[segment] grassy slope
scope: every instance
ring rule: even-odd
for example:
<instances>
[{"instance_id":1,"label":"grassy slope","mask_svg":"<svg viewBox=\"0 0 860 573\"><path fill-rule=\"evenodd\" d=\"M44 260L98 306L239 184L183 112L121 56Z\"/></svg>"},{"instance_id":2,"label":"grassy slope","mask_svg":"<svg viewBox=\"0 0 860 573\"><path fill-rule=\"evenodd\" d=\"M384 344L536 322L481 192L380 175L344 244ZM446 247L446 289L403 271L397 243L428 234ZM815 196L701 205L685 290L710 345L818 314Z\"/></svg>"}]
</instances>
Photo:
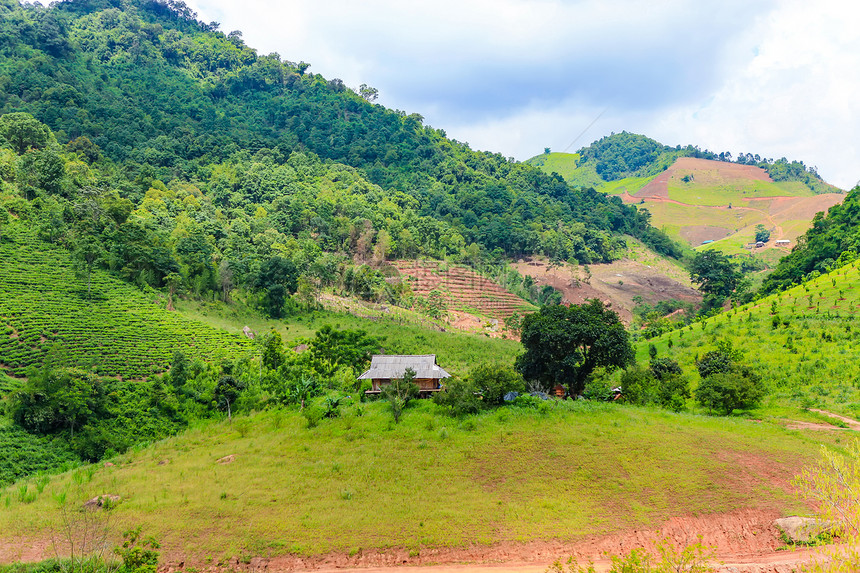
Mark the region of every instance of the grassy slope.
<instances>
[{"instance_id":1,"label":"grassy slope","mask_svg":"<svg viewBox=\"0 0 860 573\"><path fill-rule=\"evenodd\" d=\"M860 265L854 263L805 284L685 328L681 331L665 334L653 341L661 355L670 356L678 360L686 372L695 373L695 359L715 347L717 341L726 339L745 353L744 361L756 369L770 391L762 413L771 409L820 407L849 416L860 417L860 346L855 344L857 331L860 327ZM638 360L647 360L648 341L638 347ZM667 347L671 339L673 348Z\"/></svg>"},{"instance_id":2,"label":"grassy slope","mask_svg":"<svg viewBox=\"0 0 860 573\"><path fill-rule=\"evenodd\" d=\"M88 301L86 279L76 277L68 252L59 247L40 242L18 228L7 230L0 244L0 364L11 373L22 376L28 366L39 365L49 356L59 364L90 368L103 375L142 378L166 369L175 350L183 350L187 355L209 359L239 356L251 348L244 337L232 335L166 310L163 295L154 291L148 294L101 271L94 271L92 277L92 298Z\"/></svg>"},{"instance_id":3,"label":"grassy slope","mask_svg":"<svg viewBox=\"0 0 860 573\"><path fill-rule=\"evenodd\" d=\"M700 417L615 405L567 402L548 412L507 408L459 422L435 412L431 401L410 406L399 426L392 423L386 404L353 405L340 417L308 430L298 413L266 412L232 423L212 423L113 460L117 466L83 469L53 478L35 502L21 503L17 498L21 485L1 492L6 510L0 514L0 532L26 540L45 537L59 523L55 495L65 491L71 504L105 492L124 497L116 513L121 526L139 524L162 541L168 556L205 560L244 555L313 554L397 546L411 548L544 539L572 539L626 528L655 525L674 515L711 513L747 508L773 508L786 513L800 510L785 481L814 455L822 438L746 420ZM234 462L221 465L215 460L233 454ZM747 479L751 471L761 479Z\"/></svg>"},{"instance_id":4,"label":"grassy slope","mask_svg":"<svg viewBox=\"0 0 860 573\"><path fill-rule=\"evenodd\" d=\"M287 347L297 344L300 339L313 336L320 327L327 324L345 329L361 329L375 336L384 337L383 348L386 353L397 354L436 354L438 363L452 374L464 376L478 363L500 361L509 363L523 350L519 342L454 331L445 332L423 327L421 315L407 311L388 317L389 313L381 313L368 319L348 314L323 311L276 320L267 319L246 308L228 307L219 303L201 304L182 300L177 308L188 318L201 321L230 332L239 333L245 324L260 334L274 329L281 333Z\"/></svg>"}]
</instances>

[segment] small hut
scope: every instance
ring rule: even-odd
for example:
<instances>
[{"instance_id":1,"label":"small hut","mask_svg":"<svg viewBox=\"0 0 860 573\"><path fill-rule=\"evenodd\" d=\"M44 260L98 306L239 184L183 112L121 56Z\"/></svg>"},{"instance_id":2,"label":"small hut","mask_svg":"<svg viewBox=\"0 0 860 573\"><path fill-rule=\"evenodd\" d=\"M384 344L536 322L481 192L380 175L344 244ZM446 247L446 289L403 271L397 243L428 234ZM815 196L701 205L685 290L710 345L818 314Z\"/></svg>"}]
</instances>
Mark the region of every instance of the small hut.
<instances>
[{"instance_id":1,"label":"small hut","mask_svg":"<svg viewBox=\"0 0 860 573\"><path fill-rule=\"evenodd\" d=\"M372 388L366 391L367 394L380 394L382 385L389 384L394 380L403 378L407 367L415 371L415 382L419 387L420 392L424 394L441 391L441 380L451 376L446 371L436 364L436 355L373 355L370 369L359 376L359 380L368 379L372 381Z\"/></svg>"}]
</instances>

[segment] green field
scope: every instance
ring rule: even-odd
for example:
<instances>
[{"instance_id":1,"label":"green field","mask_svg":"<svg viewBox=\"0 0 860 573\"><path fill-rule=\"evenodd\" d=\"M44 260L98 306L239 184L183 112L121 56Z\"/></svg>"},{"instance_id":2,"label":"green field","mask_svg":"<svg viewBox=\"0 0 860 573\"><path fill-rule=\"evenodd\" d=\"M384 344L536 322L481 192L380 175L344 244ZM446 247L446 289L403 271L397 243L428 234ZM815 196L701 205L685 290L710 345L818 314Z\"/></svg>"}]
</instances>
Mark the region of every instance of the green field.
<instances>
[{"instance_id":1,"label":"green field","mask_svg":"<svg viewBox=\"0 0 860 573\"><path fill-rule=\"evenodd\" d=\"M308 337L312 337L319 328L327 324L342 329L361 329L374 336L384 338L382 352L392 354L436 354L438 363L452 374L465 376L472 367L483 362L498 362L512 363L515 356L523 350L518 341L496 338L453 330L443 331L439 328L429 328L419 323L420 315L409 311L384 313L380 311L367 319L352 314L324 311L315 311L279 320L267 319L252 309L228 306L221 303L202 303L190 301L179 301L177 309L189 319L202 322L231 333L239 333L246 324L259 334L265 334L273 329L279 332L288 347L296 345ZM429 324L425 317L424 323Z\"/></svg>"},{"instance_id":2,"label":"green field","mask_svg":"<svg viewBox=\"0 0 860 573\"><path fill-rule=\"evenodd\" d=\"M735 180L730 183L708 184L703 184L694 180L688 183L683 182L680 178L671 177L668 182L668 193L670 199L691 205L706 206L714 206L741 205L744 199L763 197L784 196L811 197L815 194L806 187L795 182L779 183L755 180Z\"/></svg>"},{"instance_id":3,"label":"green field","mask_svg":"<svg viewBox=\"0 0 860 573\"><path fill-rule=\"evenodd\" d=\"M770 408L822 408L860 419L860 347L855 343L860 324L860 266L856 262L804 284L651 340L661 355L676 358L686 372L696 379L695 358L715 348L718 341L727 340L744 353L744 361L759 373L769 393L761 413L766 415ZM647 360L648 342L642 342L638 349L638 360Z\"/></svg>"},{"instance_id":4,"label":"green field","mask_svg":"<svg viewBox=\"0 0 860 573\"><path fill-rule=\"evenodd\" d=\"M214 563L247 556L308 555L403 547L419 553L424 548L556 539L569 540L630 528L656 526L673 515L706 514L750 508L773 508L785 514L803 511L785 482L816 454L821 440L832 443L836 438L787 430L782 426L739 419L714 418L593 402L559 402L536 409L511 406L459 420L445 415L429 400L409 406L400 424L395 425L384 402L345 407L341 416L309 429L296 411L270 411L225 423L210 423L111 460L116 466L82 468L50 479L37 495L34 481L1 490L0 531L25 543L44 538L60 526L57 496L63 492L71 505L107 492L123 497L115 511L116 529L138 524L162 542L164 552L190 562ZM765 464L772 480L752 481L738 477ZM226 456L234 456L232 463L216 463ZM34 498L22 502L22 492Z\"/></svg>"},{"instance_id":5,"label":"green field","mask_svg":"<svg viewBox=\"0 0 860 573\"><path fill-rule=\"evenodd\" d=\"M211 360L248 354L251 347L247 339L186 318L180 314L165 310L166 301L161 293L151 290L144 292L99 270L92 272L92 294L88 299L86 279L76 275L68 251L60 247L41 242L28 233L17 229L6 230L0 245L0 368L16 376L23 376L29 366L40 366L48 356L54 364L90 369L99 374L134 379L143 378L166 370L175 350L181 350L190 356Z\"/></svg>"}]
</instances>

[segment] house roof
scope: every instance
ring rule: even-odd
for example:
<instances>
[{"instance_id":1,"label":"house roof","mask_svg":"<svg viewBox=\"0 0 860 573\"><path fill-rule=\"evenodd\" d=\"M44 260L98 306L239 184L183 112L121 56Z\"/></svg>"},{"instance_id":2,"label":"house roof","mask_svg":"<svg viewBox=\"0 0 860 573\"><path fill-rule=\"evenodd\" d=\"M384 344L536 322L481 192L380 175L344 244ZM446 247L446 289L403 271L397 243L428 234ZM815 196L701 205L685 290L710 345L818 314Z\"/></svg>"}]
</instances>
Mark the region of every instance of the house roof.
<instances>
[{"instance_id":1,"label":"house roof","mask_svg":"<svg viewBox=\"0 0 860 573\"><path fill-rule=\"evenodd\" d=\"M450 374L436 364L436 355L374 355L372 357L370 369L360 375L358 379L402 379L406 369L411 367L416 373L415 378L434 379L449 378Z\"/></svg>"}]
</instances>

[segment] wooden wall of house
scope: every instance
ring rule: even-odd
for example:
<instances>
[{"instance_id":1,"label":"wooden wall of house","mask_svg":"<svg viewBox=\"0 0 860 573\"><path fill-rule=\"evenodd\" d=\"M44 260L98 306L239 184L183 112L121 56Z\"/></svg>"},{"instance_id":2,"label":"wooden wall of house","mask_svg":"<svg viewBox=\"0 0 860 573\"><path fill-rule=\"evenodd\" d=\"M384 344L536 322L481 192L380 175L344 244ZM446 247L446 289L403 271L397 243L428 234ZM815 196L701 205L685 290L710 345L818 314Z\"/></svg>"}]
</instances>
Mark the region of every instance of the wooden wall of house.
<instances>
[{"instance_id":1,"label":"wooden wall of house","mask_svg":"<svg viewBox=\"0 0 860 573\"><path fill-rule=\"evenodd\" d=\"M414 380L421 391L432 390L437 390L440 386L440 382L438 379L428 378L422 378ZM382 385L385 385L391 383L391 379L372 379L372 391L379 391Z\"/></svg>"}]
</instances>

